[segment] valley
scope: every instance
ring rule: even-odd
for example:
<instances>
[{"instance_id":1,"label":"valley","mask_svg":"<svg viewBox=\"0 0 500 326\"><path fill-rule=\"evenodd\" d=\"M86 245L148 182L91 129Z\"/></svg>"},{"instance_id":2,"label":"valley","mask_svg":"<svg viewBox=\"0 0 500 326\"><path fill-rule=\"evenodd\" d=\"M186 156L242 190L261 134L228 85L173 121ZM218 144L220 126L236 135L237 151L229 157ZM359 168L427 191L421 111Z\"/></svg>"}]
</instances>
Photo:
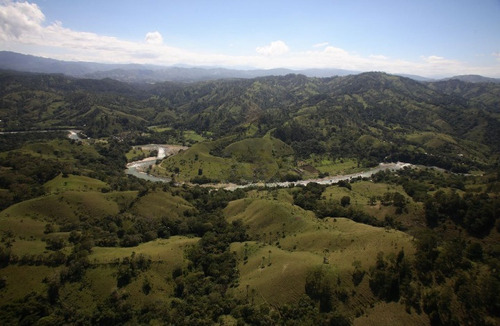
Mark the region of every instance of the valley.
<instances>
[{"instance_id":1,"label":"valley","mask_svg":"<svg viewBox=\"0 0 500 326\"><path fill-rule=\"evenodd\" d=\"M250 183L241 185L224 183L210 183L204 184L208 187L211 187L219 189L232 190L254 187L263 187L270 188L279 187L304 186L310 183L315 183L327 185L330 184L335 184L341 181L350 181L351 179L364 178L368 178L380 171L387 171L385 170L395 171L412 166L407 163L398 162L396 163L380 163L377 167L361 172L342 175L337 175L330 177L325 177L317 179L309 179L305 180L267 183ZM127 163L126 173L145 180L156 182L171 182L172 179L158 177L147 172L149 168L156 164L157 160L165 159L165 155L159 154L166 148L170 148L170 145L139 145L139 147L151 146L160 152L157 157L152 157ZM175 155L176 154L171 154L168 156Z\"/></svg>"},{"instance_id":2,"label":"valley","mask_svg":"<svg viewBox=\"0 0 500 326\"><path fill-rule=\"evenodd\" d=\"M320 78L292 75L182 83L129 84L109 79L79 79L59 75L0 72L0 324L159 325L459 325L494 325L499 323L500 259L500 120L499 111L500 85L492 83L472 83L456 80L421 82L402 77L375 72L339 77Z\"/></svg>"}]
</instances>

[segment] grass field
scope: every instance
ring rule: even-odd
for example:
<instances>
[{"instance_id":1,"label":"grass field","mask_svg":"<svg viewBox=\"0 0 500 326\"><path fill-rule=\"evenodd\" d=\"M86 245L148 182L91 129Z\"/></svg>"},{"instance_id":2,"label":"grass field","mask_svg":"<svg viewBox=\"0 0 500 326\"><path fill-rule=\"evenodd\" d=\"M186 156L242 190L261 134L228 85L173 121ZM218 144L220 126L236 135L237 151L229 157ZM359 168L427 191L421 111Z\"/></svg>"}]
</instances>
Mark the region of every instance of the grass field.
<instances>
[{"instance_id":1,"label":"grass field","mask_svg":"<svg viewBox=\"0 0 500 326\"><path fill-rule=\"evenodd\" d=\"M305 279L307 273L311 268L322 265L323 257L304 251L292 252L280 249L274 246L249 243L249 247L257 247L252 249L247 263L242 262L239 264L240 278L239 286L234 289L235 294L242 299L246 298L248 286L250 296L255 293L254 301L258 303L265 302L273 304L283 304L297 301L304 293ZM245 249L245 244L234 244L230 249L241 254Z\"/></svg>"},{"instance_id":2,"label":"grass field","mask_svg":"<svg viewBox=\"0 0 500 326\"><path fill-rule=\"evenodd\" d=\"M316 169L322 173L327 173L332 176L352 173L362 170L357 167L357 161L353 159L341 159L333 160L329 158L320 155L316 155L312 154L310 159L301 162L301 165L308 165L312 166Z\"/></svg>"},{"instance_id":3,"label":"grass field","mask_svg":"<svg viewBox=\"0 0 500 326\"><path fill-rule=\"evenodd\" d=\"M172 194L163 192L150 192L144 196L140 197L134 204L131 210L135 214L150 218L154 218L159 219L165 217L175 220L177 220L184 216L184 213L188 211L194 211L192 205L182 198L178 196L173 196Z\"/></svg>"},{"instance_id":4,"label":"grass field","mask_svg":"<svg viewBox=\"0 0 500 326\"><path fill-rule=\"evenodd\" d=\"M44 184L44 187L47 192L52 193L70 191L99 191L102 189L107 187L107 184L99 180L83 176L73 175L69 175L65 177L61 174L49 181Z\"/></svg>"},{"instance_id":5,"label":"grass field","mask_svg":"<svg viewBox=\"0 0 500 326\"><path fill-rule=\"evenodd\" d=\"M200 238L191 238L180 236L175 236L168 239L159 239L130 248L114 248L94 247L92 254L88 257L90 261L95 267L87 272L86 277L91 285L92 289L91 293L99 300L103 300L113 292L117 290L116 266L112 266L113 263L124 258L129 257L133 254L137 255L142 254L151 259L152 261L151 267L146 271L142 272L127 285L120 289L120 293L127 293L127 302L137 307L149 304L157 304L161 302L166 305L173 292L175 284L172 278L172 273L175 268L187 266L187 261L184 257L184 250L198 242ZM143 285L147 281L150 285L152 290L148 293L144 293L143 289Z\"/></svg>"},{"instance_id":6,"label":"grass field","mask_svg":"<svg viewBox=\"0 0 500 326\"><path fill-rule=\"evenodd\" d=\"M390 303L381 302L376 304L373 308L366 310L365 314L359 318L353 320L353 326L375 326L398 325L429 325L430 323L429 317L425 314L419 314L415 313L409 314L405 312L404 308L401 304L392 302Z\"/></svg>"},{"instance_id":7,"label":"grass field","mask_svg":"<svg viewBox=\"0 0 500 326\"><path fill-rule=\"evenodd\" d=\"M59 224L68 223L75 221L82 216L91 216L95 218L102 216L117 214L119 211L119 207L117 203L107 198L106 194L99 192L90 191L86 192L70 191L60 194L54 194L25 201L11 206L0 213L0 221L7 217L13 217L19 219L29 218L46 223L50 222Z\"/></svg>"},{"instance_id":8,"label":"grass field","mask_svg":"<svg viewBox=\"0 0 500 326\"><path fill-rule=\"evenodd\" d=\"M147 147L148 146L134 146L130 151L125 154L126 157L128 162L139 160L149 157L152 151L152 149Z\"/></svg>"},{"instance_id":9,"label":"grass field","mask_svg":"<svg viewBox=\"0 0 500 326\"><path fill-rule=\"evenodd\" d=\"M174 236L168 239L159 239L138 245L139 246L127 248L94 247L92 254L89 257L90 261L95 264L105 264L114 262L117 259L122 259L126 257L130 257L133 252L136 254L143 254L151 257L152 261L159 262L159 261L172 266L179 266L184 260L183 252L185 248L194 244L200 239L198 238L191 238L179 236Z\"/></svg>"},{"instance_id":10,"label":"grass field","mask_svg":"<svg viewBox=\"0 0 500 326\"><path fill-rule=\"evenodd\" d=\"M16 215L10 215L10 213L5 213L5 210L0 213L0 230L5 231L10 231L16 236L20 236L29 239L38 239L43 236L43 232L46 222L40 220L36 220L30 217L20 217Z\"/></svg>"},{"instance_id":11,"label":"grass field","mask_svg":"<svg viewBox=\"0 0 500 326\"><path fill-rule=\"evenodd\" d=\"M424 213L422 203L415 203L412 198L407 195L402 186L398 185L393 185L382 183L376 183L369 181L359 181L351 184L352 190L343 187L333 186L327 187L323 194L324 201L331 201L335 203L340 203L341 198L345 196L349 196L351 205L382 221L388 216L407 226L423 223L424 219ZM396 207L392 205L382 205L380 198L386 193L393 193L397 192L404 196L406 200L406 210L401 214L396 214ZM370 198L377 197L374 203L370 203Z\"/></svg>"},{"instance_id":12,"label":"grass field","mask_svg":"<svg viewBox=\"0 0 500 326\"><path fill-rule=\"evenodd\" d=\"M0 305L2 305L13 302L15 300L20 299L32 292L38 292L43 293L46 289L46 285L41 281L46 277L51 276L54 272L54 268L45 266L10 265L0 269L0 278L5 278L7 285L0 293Z\"/></svg>"},{"instance_id":13,"label":"grass field","mask_svg":"<svg viewBox=\"0 0 500 326\"><path fill-rule=\"evenodd\" d=\"M193 130L183 130L182 132L182 136L186 141L193 142L202 142L207 140L205 137L197 133ZM153 131L160 133L162 132L174 130L173 129L172 127L160 126L151 126L147 128ZM211 135L211 133L207 131L207 135Z\"/></svg>"},{"instance_id":14,"label":"grass field","mask_svg":"<svg viewBox=\"0 0 500 326\"><path fill-rule=\"evenodd\" d=\"M177 181L188 181L196 177L204 176L210 179L225 182L241 182L245 183L252 181L268 180L290 170L291 166L286 159L292 152L290 147L277 139L268 137L247 139L231 143L220 150L220 157L212 154L215 148L220 145L222 141L197 143L185 151L164 160L160 166L155 168L154 173L166 176L174 174Z\"/></svg>"},{"instance_id":15,"label":"grass field","mask_svg":"<svg viewBox=\"0 0 500 326\"><path fill-rule=\"evenodd\" d=\"M236 252L239 259L240 282L234 293L241 298L246 298L247 290L256 302L267 302L273 304L280 304L297 301L299 297L305 293L304 286L307 273L314 268L328 268L337 276L344 290L356 292L351 300L365 306L375 301L369 289L367 278L356 289L351 280L355 262L365 270L374 265L378 253L382 251L386 254L394 254L404 248L406 254L411 256L413 252L412 237L402 232L360 224L344 218L327 218L319 221L312 213L285 201L261 198L246 198L231 202L224 211L229 222L240 218L248 228L248 232L254 241L233 244L231 250Z\"/></svg>"},{"instance_id":16,"label":"grass field","mask_svg":"<svg viewBox=\"0 0 500 326\"><path fill-rule=\"evenodd\" d=\"M206 141L206 138L199 134L194 131L190 130L187 130L183 132L183 136L187 141L192 142L201 142Z\"/></svg>"},{"instance_id":17,"label":"grass field","mask_svg":"<svg viewBox=\"0 0 500 326\"><path fill-rule=\"evenodd\" d=\"M56 159L63 162L70 162L75 161L75 156L84 156L88 158L99 158L100 156L94 148L83 143L77 146L72 145L70 140L64 139L59 139L50 141L27 143L20 149L12 151L47 159Z\"/></svg>"}]
</instances>

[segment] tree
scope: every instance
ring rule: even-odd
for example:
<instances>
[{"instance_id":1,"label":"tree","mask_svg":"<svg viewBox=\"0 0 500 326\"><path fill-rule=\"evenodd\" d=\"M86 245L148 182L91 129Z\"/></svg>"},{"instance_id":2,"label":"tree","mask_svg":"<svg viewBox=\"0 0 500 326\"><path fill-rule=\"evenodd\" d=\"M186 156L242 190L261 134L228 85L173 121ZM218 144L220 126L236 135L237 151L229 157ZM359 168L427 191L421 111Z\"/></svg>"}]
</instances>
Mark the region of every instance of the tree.
<instances>
[{"instance_id":1,"label":"tree","mask_svg":"<svg viewBox=\"0 0 500 326\"><path fill-rule=\"evenodd\" d=\"M401 288L403 284L409 284L411 277L411 272L409 264L405 259L403 250L401 250L395 259L391 258L386 261L382 252L377 255L377 261L375 266L371 268L370 272L371 276L369 282L370 288L376 296L387 301L393 301L397 302L399 300L401 293Z\"/></svg>"},{"instance_id":2,"label":"tree","mask_svg":"<svg viewBox=\"0 0 500 326\"><path fill-rule=\"evenodd\" d=\"M348 196L343 196L340 201L341 205L344 207L349 206L350 204L351 198Z\"/></svg>"},{"instance_id":3,"label":"tree","mask_svg":"<svg viewBox=\"0 0 500 326\"><path fill-rule=\"evenodd\" d=\"M348 180L341 180L338 182L338 186L341 187L343 187L348 189L351 190L352 188L352 187Z\"/></svg>"},{"instance_id":4,"label":"tree","mask_svg":"<svg viewBox=\"0 0 500 326\"><path fill-rule=\"evenodd\" d=\"M305 291L308 296L312 299L319 302L320 308L320 312L330 312L333 307L333 282L334 276L331 270L324 267L326 265L323 265L308 272L306 278Z\"/></svg>"},{"instance_id":5,"label":"tree","mask_svg":"<svg viewBox=\"0 0 500 326\"><path fill-rule=\"evenodd\" d=\"M10 248L6 248L2 246L0 246L0 268L8 265L11 257L11 252Z\"/></svg>"},{"instance_id":6,"label":"tree","mask_svg":"<svg viewBox=\"0 0 500 326\"><path fill-rule=\"evenodd\" d=\"M393 205L397 208L396 211L397 214L401 214L405 208L406 206L406 199L402 194L398 192L394 192L392 197L393 203Z\"/></svg>"}]
</instances>

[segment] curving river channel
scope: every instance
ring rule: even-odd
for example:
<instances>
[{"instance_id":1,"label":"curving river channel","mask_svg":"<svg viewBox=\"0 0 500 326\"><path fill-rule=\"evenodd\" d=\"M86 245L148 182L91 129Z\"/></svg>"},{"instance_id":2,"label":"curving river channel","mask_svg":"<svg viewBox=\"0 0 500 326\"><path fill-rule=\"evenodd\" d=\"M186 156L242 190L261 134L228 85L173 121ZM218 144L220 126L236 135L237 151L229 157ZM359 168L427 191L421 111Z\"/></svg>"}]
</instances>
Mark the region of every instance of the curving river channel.
<instances>
[{"instance_id":1,"label":"curving river channel","mask_svg":"<svg viewBox=\"0 0 500 326\"><path fill-rule=\"evenodd\" d=\"M220 188L228 190L233 190L255 186L264 187L287 187L293 185L306 185L309 183L313 182L326 185L335 184L342 180L348 180L359 177L364 178L370 177L380 171L390 170L393 171L399 170L413 165L408 163L399 162L395 163L381 163L376 167L366 170L366 171L342 175L330 176L322 178L302 180L294 182L252 183L241 185L227 183L215 184L210 184L204 185L209 187ZM158 150L158 157L150 157L139 161L135 161L127 164L126 173L149 181L158 182L170 182L172 179L154 176L146 173L148 167L154 165L156 161L175 154L182 150L188 149L187 147L168 145L163 145L151 144L137 147L149 147Z\"/></svg>"},{"instance_id":2,"label":"curving river channel","mask_svg":"<svg viewBox=\"0 0 500 326\"><path fill-rule=\"evenodd\" d=\"M127 164L125 172L130 175L143 179L154 182L169 182L172 180L169 178L164 178L155 176L150 174L146 172L150 166L154 165L158 159L159 160L166 158L164 157L171 156L177 154L180 150L185 150L189 147L174 145L165 145L150 144L146 145L140 145L135 147L140 147L146 149L155 150L159 151L156 157L149 157L138 161L134 161Z\"/></svg>"}]
</instances>

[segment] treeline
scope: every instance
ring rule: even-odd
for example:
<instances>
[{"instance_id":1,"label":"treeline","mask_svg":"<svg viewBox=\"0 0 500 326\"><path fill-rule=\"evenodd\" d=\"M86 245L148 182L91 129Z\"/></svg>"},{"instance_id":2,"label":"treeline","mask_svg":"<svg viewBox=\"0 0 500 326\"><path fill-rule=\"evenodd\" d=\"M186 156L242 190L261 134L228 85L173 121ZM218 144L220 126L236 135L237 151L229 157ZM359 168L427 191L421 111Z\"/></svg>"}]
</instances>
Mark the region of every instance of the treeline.
<instances>
[{"instance_id":1,"label":"treeline","mask_svg":"<svg viewBox=\"0 0 500 326\"><path fill-rule=\"evenodd\" d=\"M378 73L365 73L354 76L321 79L295 75L239 80L224 80L186 84L161 83L151 86L130 85L110 80L78 80L50 75L17 76L13 74L4 74L0 80L3 89L1 101L8 110L2 117L1 128L14 128L22 125L39 129L72 125L79 126L91 137L145 134L147 125L164 125L177 130L194 130L200 133L208 132L215 138L233 135L262 136L270 132L294 148L298 158L306 158L311 154L324 154L333 158L346 157L356 158L364 167L387 159L398 160L419 164L433 165L457 172L462 172L493 164L488 158L499 150L500 123L494 115L496 99L493 95L499 87L495 85L484 86L468 94L459 94L442 85L424 84L405 78ZM412 134L426 134L436 141L409 139ZM168 133L156 133L149 139L166 140ZM449 127L445 133L435 122L440 121ZM466 132L474 128L477 132Z\"/></svg>"},{"instance_id":2,"label":"treeline","mask_svg":"<svg viewBox=\"0 0 500 326\"><path fill-rule=\"evenodd\" d=\"M430 169L415 169L407 168L400 171L396 174L385 171L378 172L371 178L376 182L384 182L402 185L406 193L416 201L424 203L425 215L427 226L433 228L450 221L466 230L469 235L480 238L487 236L495 226L500 230L500 203L498 194L487 189L479 191L465 189L465 176L451 173L443 173ZM441 188L452 188L448 191L437 190L430 196L429 192Z\"/></svg>"},{"instance_id":3,"label":"treeline","mask_svg":"<svg viewBox=\"0 0 500 326\"><path fill-rule=\"evenodd\" d=\"M312 182L304 186L298 187L298 190L294 191L293 196L294 204L308 210L313 211L318 218L335 217L343 217L348 218L356 222L379 227L388 227L402 229L404 228L392 218L387 218L384 220L380 220L362 210L351 206L351 198L348 196L343 196L339 201L327 200L321 197L327 186ZM406 198L401 194L397 192L387 192L381 196L371 198L372 201L380 200L384 206L392 205L396 208L396 214L402 214L406 206ZM344 187L348 189L352 188L350 183L358 180L354 179L350 181L343 180L338 183L338 187Z\"/></svg>"},{"instance_id":4,"label":"treeline","mask_svg":"<svg viewBox=\"0 0 500 326\"><path fill-rule=\"evenodd\" d=\"M498 253L494 251L486 252L479 242L466 242L462 237L447 241L440 240L434 233L425 233L419 235L416 246L417 251L414 259L407 259L403 250L397 255L385 255L381 252L377 257L377 262L369 271L369 284L372 291L377 297L388 302L392 301L405 303L407 313L415 312L419 314L425 312L429 317L432 325L495 325L495 318L500 317L500 300L497 294L500 289L500 278L497 272L499 266Z\"/></svg>"},{"instance_id":5,"label":"treeline","mask_svg":"<svg viewBox=\"0 0 500 326\"><path fill-rule=\"evenodd\" d=\"M60 174L65 175L73 174L78 175L83 175L98 179L109 184L107 191L114 190L142 190L145 186L145 181L134 178L130 178L124 174L123 170L126 163L125 153L130 147L129 143L110 138L107 143L98 143L91 145L87 145L67 139L60 139L60 144L54 147L47 142L30 140L33 138L28 137L29 141L16 143L15 148L0 155L0 199L0 209L4 209L15 203L40 196L46 193L43 184ZM24 144L29 144L29 151L21 149Z\"/></svg>"},{"instance_id":6,"label":"treeline","mask_svg":"<svg viewBox=\"0 0 500 326\"><path fill-rule=\"evenodd\" d=\"M428 227L434 227L448 220L452 220L456 224L462 226L470 234L476 237L483 237L489 234L497 221L497 230L500 231L500 201L498 197L492 197L487 193L483 192L478 194L466 193L462 196L454 191L447 193L439 189L433 196L429 196L425 202L425 215Z\"/></svg>"},{"instance_id":7,"label":"treeline","mask_svg":"<svg viewBox=\"0 0 500 326\"><path fill-rule=\"evenodd\" d=\"M40 196L44 194L43 184L52 179L63 171L68 172L68 166L61 162L51 159L38 158L35 160L32 155L10 152L6 155L0 157L0 166L3 167L0 171L0 189L4 189L8 191L0 191L0 209L4 209L17 202Z\"/></svg>"}]
</instances>

